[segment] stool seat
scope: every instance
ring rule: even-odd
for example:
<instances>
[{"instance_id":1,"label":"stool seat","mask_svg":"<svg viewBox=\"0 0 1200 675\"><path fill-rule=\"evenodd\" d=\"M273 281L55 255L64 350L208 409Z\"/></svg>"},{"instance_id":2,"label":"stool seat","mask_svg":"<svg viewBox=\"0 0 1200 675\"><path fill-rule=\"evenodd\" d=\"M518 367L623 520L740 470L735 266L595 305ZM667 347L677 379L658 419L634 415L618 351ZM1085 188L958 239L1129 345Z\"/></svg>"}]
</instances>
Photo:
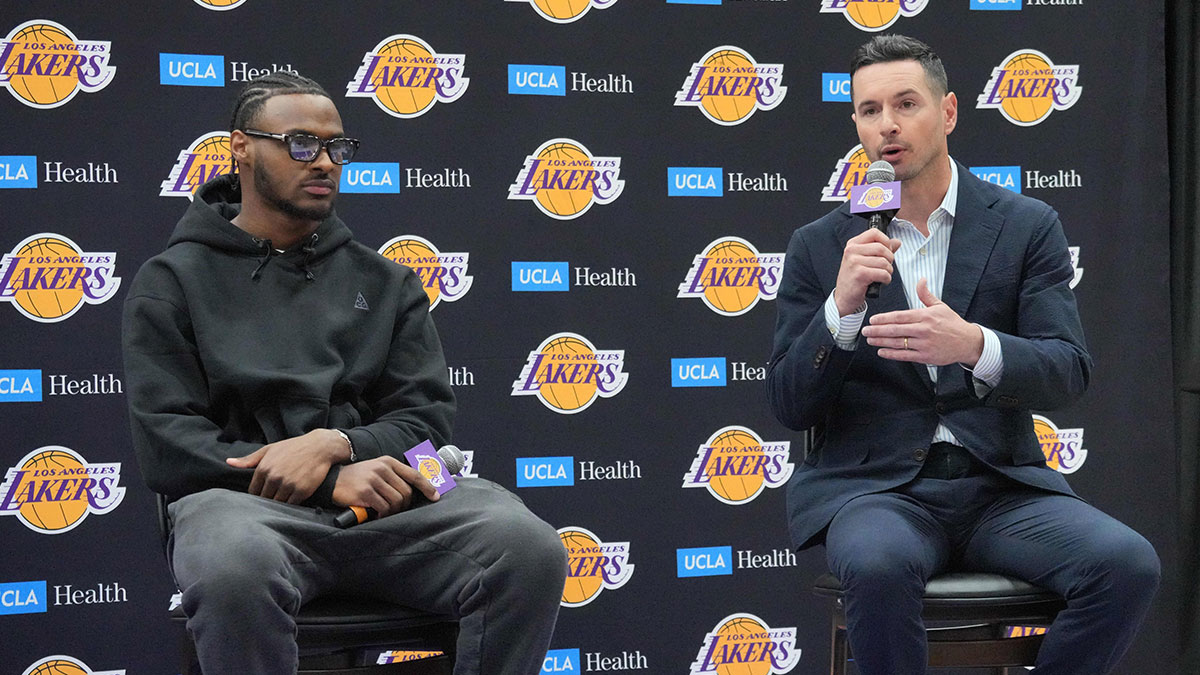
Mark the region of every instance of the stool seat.
<instances>
[{"instance_id":1,"label":"stool seat","mask_svg":"<svg viewBox=\"0 0 1200 675\"><path fill-rule=\"evenodd\" d=\"M943 624L930 627L928 631L930 667L994 667L1001 673L1005 667L1032 665L1044 636L1039 634L1008 638L1008 628L1014 626L1047 626L1067 604L1061 596L1022 580L998 574L973 572L951 572L933 577L926 585L921 616L928 624ZM845 664L850 655L845 633L845 619L841 584L835 576L827 573L817 579L812 587L815 594L836 599L833 622L831 673L837 675L845 672Z\"/></svg>"}]
</instances>

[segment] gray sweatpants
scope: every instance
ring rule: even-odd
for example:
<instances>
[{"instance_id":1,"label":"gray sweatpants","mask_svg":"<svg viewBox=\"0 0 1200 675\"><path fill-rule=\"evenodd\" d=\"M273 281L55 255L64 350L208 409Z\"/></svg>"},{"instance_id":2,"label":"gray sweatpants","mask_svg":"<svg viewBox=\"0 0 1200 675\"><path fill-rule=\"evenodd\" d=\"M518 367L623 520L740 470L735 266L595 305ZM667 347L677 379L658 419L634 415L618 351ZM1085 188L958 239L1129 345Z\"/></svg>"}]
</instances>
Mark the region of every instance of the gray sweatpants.
<instances>
[{"instance_id":1,"label":"gray sweatpants","mask_svg":"<svg viewBox=\"0 0 1200 675\"><path fill-rule=\"evenodd\" d=\"M552 635L566 573L566 553L555 530L530 512L517 497L490 481L467 477L435 503L422 502L408 511L343 530L332 524L336 513L296 506L222 489L211 489L176 500L168 509L172 521L171 562L204 673L295 674L298 656L293 617L303 603L322 594L361 595L460 618L455 675L531 675L539 672Z\"/></svg>"}]
</instances>

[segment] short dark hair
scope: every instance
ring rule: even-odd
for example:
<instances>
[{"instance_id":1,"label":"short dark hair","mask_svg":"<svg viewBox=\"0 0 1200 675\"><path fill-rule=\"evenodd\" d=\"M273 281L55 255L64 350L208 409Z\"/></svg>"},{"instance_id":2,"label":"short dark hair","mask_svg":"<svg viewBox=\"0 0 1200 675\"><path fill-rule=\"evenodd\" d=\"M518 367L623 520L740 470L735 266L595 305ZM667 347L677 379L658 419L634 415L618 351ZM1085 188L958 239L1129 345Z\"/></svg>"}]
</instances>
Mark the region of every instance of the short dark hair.
<instances>
[{"instance_id":1,"label":"short dark hair","mask_svg":"<svg viewBox=\"0 0 1200 675\"><path fill-rule=\"evenodd\" d=\"M941 60L928 44L913 38L896 34L875 36L856 50L851 60L850 71L851 80L859 68L878 63L912 60L918 62L924 70L929 85L934 94L943 96L949 92L947 75Z\"/></svg>"},{"instance_id":2,"label":"short dark hair","mask_svg":"<svg viewBox=\"0 0 1200 675\"><path fill-rule=\"evenodd\" d=\"M277 95L300 94L318 95L332 100L328 93L316 81L290 71L281 70L252 79L244 86L235 104L231 118L230 131L241 130L253 125L267 100Z\"/></svg>"}]
</instances>

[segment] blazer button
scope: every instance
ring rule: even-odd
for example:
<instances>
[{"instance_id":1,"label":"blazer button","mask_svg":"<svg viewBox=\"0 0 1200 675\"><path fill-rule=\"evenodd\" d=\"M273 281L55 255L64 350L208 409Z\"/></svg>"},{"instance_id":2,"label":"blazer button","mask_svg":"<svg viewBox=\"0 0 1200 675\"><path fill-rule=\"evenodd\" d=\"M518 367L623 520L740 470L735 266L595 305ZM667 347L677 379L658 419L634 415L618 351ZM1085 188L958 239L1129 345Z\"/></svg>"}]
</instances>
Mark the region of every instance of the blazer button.
<instances>
[{"instance_id":1,"label":"blazer button","mask_svg":"<svg viewBox=\"0 0 1200 675\"><path fill-rule=\"evenodd\" d=\"M935 405L935 410L937 414L942 415L947 412L947 405L943 402L937 402Z\"/></svg>"},{"instance_id":2,"label":"blazer button","mask_svg":"<svg viewBox=\"0 0 1200 675\"><path fill-rule=\"evenodd\" d=\"M822 345L819 349L813 360L813 368L820 368L829 353L829 347Z\"/></svg>"},{"instance_id":3,"label":"blazer button","mask_svg":"<svg viewBox=\"0 0 1200 675\"><path fill-rule=\"evenodd\" d=\"M913 451L913 459L918 462L922 462L926 459L927 455L927 450L923 448L918 448Z\"/></svg>"}]
</instances>

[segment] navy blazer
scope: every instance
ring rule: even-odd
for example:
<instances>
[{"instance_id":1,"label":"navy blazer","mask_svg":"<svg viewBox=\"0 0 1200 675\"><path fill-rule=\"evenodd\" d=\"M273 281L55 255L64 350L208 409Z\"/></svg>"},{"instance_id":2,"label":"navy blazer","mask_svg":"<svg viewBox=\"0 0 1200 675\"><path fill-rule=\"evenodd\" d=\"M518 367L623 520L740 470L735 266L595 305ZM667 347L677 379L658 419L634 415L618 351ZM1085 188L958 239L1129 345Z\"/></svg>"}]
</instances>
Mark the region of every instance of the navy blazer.
<instances>
[{"instance_id":1,"label":"navy blazer","mask_svg":"<svg viewBox=\"0 0 1200 675\"><path fill-rule=\"evenodd\" d=\"M998 334L1004 365L1001 382L981 399L976 393L970 373L957 364L942 367L935 387L925 365L881 359L860 334L856 351L838 349L826 324L823 306L834 287L846 241L865 230L867 221L850 214L848 204L795 231L789 243L777 300L778 318L767 381L769 401L777 418L790 429L814 429L814 445L788 484L789 529L794 543L799 549L821 542L825 527L848 500L861 495L885 491L912 480L921 467L938 423L945 424L974 456L1018 482L1060 494L1074 495L1062 475L1048 466L1033 427L1031 410L1052 410L1076 400L1087 388L1091 366L1070 282L1074 273L1058 214L1046 204L980 180L958 164L958 198L941 300L970 322L986 326ZM869 301L867 315L909 309L898 271L877 299Z\"/></svg>"}]
</instances>

